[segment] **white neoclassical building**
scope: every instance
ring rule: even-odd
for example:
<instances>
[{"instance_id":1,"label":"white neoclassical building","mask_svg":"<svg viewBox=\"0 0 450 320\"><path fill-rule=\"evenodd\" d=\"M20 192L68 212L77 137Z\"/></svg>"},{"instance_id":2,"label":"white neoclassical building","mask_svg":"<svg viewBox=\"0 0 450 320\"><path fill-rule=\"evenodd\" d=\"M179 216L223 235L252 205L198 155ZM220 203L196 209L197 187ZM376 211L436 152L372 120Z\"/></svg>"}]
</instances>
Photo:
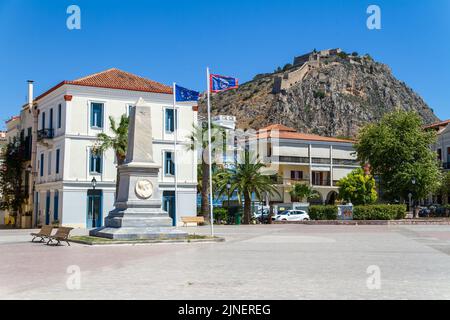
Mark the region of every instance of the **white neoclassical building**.
<instances>
[{"instance_id":1,"label":"white neoclassical building","mask_svg":"<svg viewBox=\"0 0 450 320\"><path fill-rule=\"evenodd\" d=\"M33 197L33 225L51 224L55 222L67 226L92 228L102 226L105 218L114 205L116 177L116 161L114 151L110 150L99 155L92 151L99 133L111 134L109 117L113 117L118 122L121 116L128 113L131 106L142 97L151 108L154 154L155 161L161 165L159 180L163 196L163 208L180 224L180 216L196 216L196 208L197 160L195 151L189 151L187 146L189 142L188 136L193 124L197 122L197 103L185 103L177 105L176 112L178 123L174 124L173 96L171 87L116 69L110 69L105 71L72 81L63 81L34 99L33 104L37 111L37 126L36 135L34 180ZM174 212L175 191L174 193L175 169L177 173L178 189L177 212ZM177 165L174 167L174 130L177 126ZM94 178L97 182L95 189L91 186Z\"/></svg>"}]
</instances>

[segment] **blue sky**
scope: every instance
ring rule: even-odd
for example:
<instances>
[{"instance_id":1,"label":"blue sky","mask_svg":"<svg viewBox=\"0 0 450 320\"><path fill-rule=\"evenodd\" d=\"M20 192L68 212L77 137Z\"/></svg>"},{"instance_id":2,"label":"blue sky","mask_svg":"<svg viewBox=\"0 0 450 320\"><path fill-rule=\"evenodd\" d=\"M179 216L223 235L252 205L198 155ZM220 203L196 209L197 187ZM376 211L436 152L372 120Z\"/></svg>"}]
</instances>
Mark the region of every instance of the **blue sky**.
<instances>
[{"instance_id":1,"label":"blue sky","mask_svg":"<svg viewBox=\"0 0 450 320\"><path fill-rule=\"evenodd\" d=\"M197 1L91 0L0 0L0 129L9 117L18 113L20 107L26 100L26 79L36 80L36 95L63 80L70 80L106 69L116 67L167 84L175 81L181 85L199 90L205 90L205 67L210 66L213 72L236 76L243 82L249 80L257 73L268 72L291 61L293 57L312 50L339 47L349 52L368 53L377 60L390 65L395 75L419 93L441 119L450 118L450 0L371 0L274 1L258 0ZM380 5L382 15L382 30L371 30L366 29L366 8L371 4ZM81 7L82 30L67 30L66 25L66 9L71 3Z\"/></svg>"}]
</instances>

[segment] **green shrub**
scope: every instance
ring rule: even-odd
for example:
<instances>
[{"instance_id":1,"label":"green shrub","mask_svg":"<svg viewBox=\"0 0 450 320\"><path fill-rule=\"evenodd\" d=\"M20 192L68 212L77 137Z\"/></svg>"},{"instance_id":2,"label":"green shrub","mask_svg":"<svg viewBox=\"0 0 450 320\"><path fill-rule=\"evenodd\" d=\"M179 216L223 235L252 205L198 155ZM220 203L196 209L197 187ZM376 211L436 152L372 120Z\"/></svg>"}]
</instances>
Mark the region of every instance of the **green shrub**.
<instances>
[{"instance_id":1,"label":"green shrub","mask_svg":"<svg viewBox=\"0 0 450 320\"><path fill-rule=\"evenodd\" d=\"M348 58L348 54L342 51L343 52L340 52L337 54L339 58L340 57L342 59L346 59Z\"/></svg>"},{"instance_id":2,"label":"green shrub","mask_svg":"<svg viewBox=\"0 0 450 320\"><path fill-rule=\"evenodd\" d=\"M325 98L325 92L323 91L314 91L313 95L315 99L316 98L322 99Z\"/></svg>"},{"instance_id":3,"label":"green shrub","mask_svg":"<svg viewBox=\"0 0 450 320\"><path fill-rule=\"evenodd\" d=\"M337 206L331 205L317 205L313 206L310 206L309 211L309 215L312 220L336 220L337 218L338 209Z\"/></svg>"},{"instance_id":4,"label":"green shrub","mask_svg":"<svg viewBox=\"0 0 450 320\"><path fill-rule=\"evenodd\" d=\"M227 221L228 219L228 210L224 208L219 207L215 207L213 210L214 217L215 223L223 223Z\"/></svg>"},{"instance_id":5,"label":"green shrub","mask_svg":"<svg viewBox=\"0 0 450 320\"><path fill-rule=\"evenodd\" d=\"M390 220L401 219L405 218L406 212L406 205L389 205L382 204L378 205L354 206L353 215L353 220Z\"/></svg>"}]
</instances>

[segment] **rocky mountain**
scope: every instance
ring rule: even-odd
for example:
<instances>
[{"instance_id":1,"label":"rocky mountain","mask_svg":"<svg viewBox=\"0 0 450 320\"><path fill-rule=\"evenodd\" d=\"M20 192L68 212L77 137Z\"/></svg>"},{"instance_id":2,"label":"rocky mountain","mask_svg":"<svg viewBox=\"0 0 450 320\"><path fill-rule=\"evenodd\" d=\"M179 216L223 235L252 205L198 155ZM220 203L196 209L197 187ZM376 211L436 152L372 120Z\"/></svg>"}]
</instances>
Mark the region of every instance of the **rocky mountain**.
<instances>
[{"instance_id":1,"label":"rocky mountain","mask_svg":"<svg viewBox=\"0 0 450 320\"><path fill-rule=\"evenodd\" d=\"M375 61L368 55L360 56L356 53L347 54L339 49L334 49L308 53L294 59L294 63L286 65L283 69L279 68L274 73L257 75L253 80L242 85L237 89L212 95L212 115L224 114L236 116L239 128L252 128L257 129L271 124L278 123L295 128L302 132L330 136L355 137L360 127L368 123L379 120L384 113L398 109L418 111L425 124L439 121L423 99L404 83L395 78L387 65ZM200 111L205 112L205 100L200 100Z\"/></svg>"}]
</instances>

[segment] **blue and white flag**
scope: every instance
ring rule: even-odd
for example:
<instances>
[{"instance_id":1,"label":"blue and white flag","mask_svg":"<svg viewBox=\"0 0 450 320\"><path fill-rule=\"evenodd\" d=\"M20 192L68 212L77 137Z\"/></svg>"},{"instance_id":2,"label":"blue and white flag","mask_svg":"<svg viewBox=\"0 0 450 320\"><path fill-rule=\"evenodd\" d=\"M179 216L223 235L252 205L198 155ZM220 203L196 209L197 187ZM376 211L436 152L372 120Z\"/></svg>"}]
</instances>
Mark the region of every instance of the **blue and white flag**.
<instances>
[{"instance_id":1,"label":"blue and white flag","mask_svg":"<svg viewBox=\"0 0 450 320\"><path fill-rule=\"evenodd\" d=\"M177 102L194 101L198 101L199 97L199 92L198 92L181 87L177 85L175 85L176 96L176 100Z\"/></svg>"},{"instance_id":2,"label":"blue and white flag","mask_svg":"<svg viewBox=\"0 0 450 320\"><path fill-rule=\"evenodd\" d=\"M224 76L211 74L210 77L210 88L211 92L218 92L238 88L238 79L231 77Z\"/></svg>"}]
</instances>

